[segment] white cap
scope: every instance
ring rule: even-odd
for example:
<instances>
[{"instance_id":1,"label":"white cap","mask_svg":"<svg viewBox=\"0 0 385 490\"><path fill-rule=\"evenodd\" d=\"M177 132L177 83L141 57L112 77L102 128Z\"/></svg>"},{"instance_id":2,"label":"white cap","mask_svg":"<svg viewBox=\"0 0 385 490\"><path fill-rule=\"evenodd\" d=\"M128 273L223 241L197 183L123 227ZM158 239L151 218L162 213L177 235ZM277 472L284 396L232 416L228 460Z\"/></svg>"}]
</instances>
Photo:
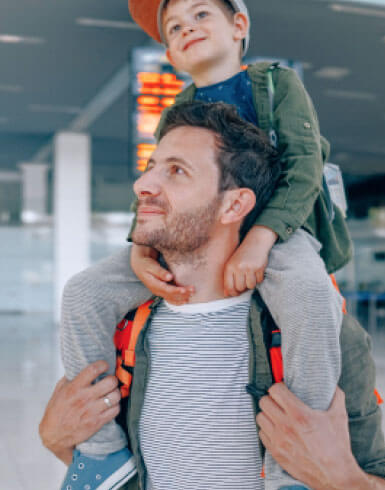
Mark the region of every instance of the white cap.
<instances>
[{"instance_id":1,"label":"white cap","mask_svg":"<svg viewBox=\"0 0 385 490\"><path fill-rule=\"evenodd\" d=\"M244 14L247 18L250 26L250 19L248 10L243 0L225 0L234 8L235 12L239 12ZM161 0L158 10L158 28L160 36L162 40L163 44L167 45L166 39L163 32L162 25L162 14L164 6L166 0ZM247 52L249 47L250 37L249 29L246 36L243 40L243 57Z\"/></svg>"}]
</instances>

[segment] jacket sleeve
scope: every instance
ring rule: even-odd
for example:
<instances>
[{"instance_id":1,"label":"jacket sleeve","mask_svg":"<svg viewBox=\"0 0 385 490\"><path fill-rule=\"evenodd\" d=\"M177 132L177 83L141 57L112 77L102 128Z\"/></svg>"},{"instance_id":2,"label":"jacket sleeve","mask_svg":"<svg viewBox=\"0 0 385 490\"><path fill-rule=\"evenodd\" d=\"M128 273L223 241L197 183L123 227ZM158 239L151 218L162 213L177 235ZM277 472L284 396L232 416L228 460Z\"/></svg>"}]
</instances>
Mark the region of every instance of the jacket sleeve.
<instances>
[{"instance_id":1,"label":"jacket sleeve","mask_svg":"<svg viewBox=\"0 0 385 490\"><path fill-rule=\"evenodd\" d=\"M366 472L380 477L385 478L385 448L384 435L382 429L382 412L374 393L375 385L375 367L371 352L371 345L369 336L353 317L349 315L344 315L341 334L342 371L339 385L344 392L349 421L349 428L352 452L361 468Z\"/></svg>"},{"instance_id":2,"label":"jacket sleeve","mask_svg":"<svg viewBox=\"0 0 385 490\"><path fill-rule=\"evenodd\" d=\"M323 164L319 126L317 117L311 100L299 78L293 70L278 68L273 73L275 90L274 101L274 125L278 140L278 149L281 159L283 170L275 192L266 207L258 217L255 224L268 227L275 231L281 240L286 241L296 229L302 226L311 212L322 187Z\"/></svg>"}]
</instances>

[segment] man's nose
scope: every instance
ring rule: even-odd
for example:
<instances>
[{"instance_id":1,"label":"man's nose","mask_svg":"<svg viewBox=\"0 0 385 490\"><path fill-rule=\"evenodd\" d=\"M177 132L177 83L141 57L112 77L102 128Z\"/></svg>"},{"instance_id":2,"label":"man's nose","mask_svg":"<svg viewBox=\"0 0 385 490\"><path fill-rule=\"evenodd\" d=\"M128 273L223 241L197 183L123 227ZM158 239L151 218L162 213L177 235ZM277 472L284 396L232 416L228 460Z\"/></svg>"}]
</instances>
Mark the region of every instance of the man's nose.
<instances>
[{"instance_id":1,"label":"man's nose","mask_svg":"<svg viewBox=\"0 0 385 490\"><path fill-rule=\"evenodd\" d=\"M133 188L135 193L138 198L142 197L151 196L156 196L160 194L160 188L159 184L157 180L153 174L153 171L149 172L146 172L139 178L136 181Z\"/></svg>"}]
</instances>

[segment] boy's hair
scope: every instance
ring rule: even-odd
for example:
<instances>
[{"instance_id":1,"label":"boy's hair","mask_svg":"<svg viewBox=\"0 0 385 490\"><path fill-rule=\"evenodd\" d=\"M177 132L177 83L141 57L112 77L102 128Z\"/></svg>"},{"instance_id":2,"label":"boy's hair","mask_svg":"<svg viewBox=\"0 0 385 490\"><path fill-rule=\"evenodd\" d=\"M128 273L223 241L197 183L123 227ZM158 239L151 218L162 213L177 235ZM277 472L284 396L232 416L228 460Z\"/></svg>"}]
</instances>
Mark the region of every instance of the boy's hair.
<instances>
[{"instance_id":1,"label":"boy's hair","mask_svg":"<svg viewBox=\"0 0 385 490\"><path fill-rule=\"evenodd\" d=\"M231 14L235 14L236 12L236 11L230 1L226 0L219 0L226 8ZM167 9L168 5L169 4L171 0L165 0L164 4L163 5L163 12Z\"/></svg>"},{"instance_id":2,"label":"boy's hair","mask_svg":"<svg viewBox=\"0 0 385 490\"><path fill-rule=\"evenodd\" d=\"M240 230L241 238L245 235L272 196L281 171L280 161L276 150L272 147L266 134L256 126L244 120L239 116L235 107L221 102L211 103L196 101L173 106L167 113L160 135L161 140L170 130L183 126L205 128L215 133L217 137L217 164L220 170L219 187L220 193L230 189L245 187L251 189L256 197L256 203L254 208L245 219Z\"/></svg>"}]
</instances>

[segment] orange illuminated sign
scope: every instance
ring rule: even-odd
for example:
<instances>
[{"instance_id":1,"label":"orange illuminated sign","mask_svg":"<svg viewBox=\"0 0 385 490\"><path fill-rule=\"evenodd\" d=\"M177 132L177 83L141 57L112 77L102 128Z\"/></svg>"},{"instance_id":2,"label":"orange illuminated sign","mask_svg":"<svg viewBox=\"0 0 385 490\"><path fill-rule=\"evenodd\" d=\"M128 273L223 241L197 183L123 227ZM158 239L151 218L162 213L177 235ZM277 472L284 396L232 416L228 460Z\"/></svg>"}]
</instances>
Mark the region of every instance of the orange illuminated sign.
<instances>
[{"instance_id":1,"label":"orange illuminated sign","mask_svg":"<svg viewBox=\"0 0 385 490\"><path fill-rule=\"evenodd\" d=\"M153 135L158 125L160 119L161 113L165 107L169 107L174 104L176 95L181 92L184 84L183 80L178 79L176 75L172 73L140 72L137 75L139 96L137 98L137 132L139 140L148 139L153 139ZM142 172L146 169L147 161L155 148L155 144L145 143L139 143L137 146L137 169Z\"/></svg>"}]
</instances>

